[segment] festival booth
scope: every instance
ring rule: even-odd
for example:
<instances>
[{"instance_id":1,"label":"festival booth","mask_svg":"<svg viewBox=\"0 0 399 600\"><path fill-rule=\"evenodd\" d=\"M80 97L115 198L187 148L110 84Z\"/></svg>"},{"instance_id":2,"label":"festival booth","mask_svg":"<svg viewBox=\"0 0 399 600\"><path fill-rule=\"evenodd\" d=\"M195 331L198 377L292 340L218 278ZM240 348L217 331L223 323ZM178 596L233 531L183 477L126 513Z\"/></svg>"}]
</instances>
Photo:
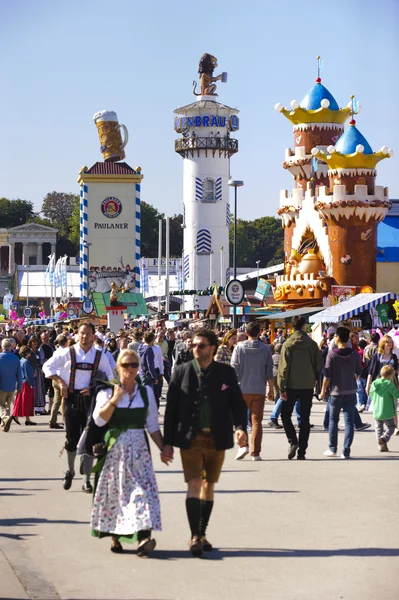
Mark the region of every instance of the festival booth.
<instances>
[{"instance_id":1,"label":"festival booth","mask_svg":"<svg viewBox=\"0 0 399 600\"><path fill-rule=\"evenodd\" d=\"M399 295L391 292L386 293L367 293L359 294L349 299L334 305L309 317L309 321L315 325L312 328L314 338L322 339L324 326L331 324L337 324L343 321L349 321L352 329L366 331L379 328L393 328L399 321Z\"/></svg>"},{"instance_id":2,"label":"festival booth","mask_svg":"<svg viewBox=\"0 0 399 600\"><path fill-rule=\"evenodd\" d=\"M273 343L275 336L275 332L276 328L287 328L295 316L303 316L308 320L306 321L310 320L310 315L313 315L318 312L323 311L323 307L304 307L270 314L266 316L257 317L257 321L264 323L268 322L270 327L271 336L271 340Z\"/></svg>"}]
</instances>

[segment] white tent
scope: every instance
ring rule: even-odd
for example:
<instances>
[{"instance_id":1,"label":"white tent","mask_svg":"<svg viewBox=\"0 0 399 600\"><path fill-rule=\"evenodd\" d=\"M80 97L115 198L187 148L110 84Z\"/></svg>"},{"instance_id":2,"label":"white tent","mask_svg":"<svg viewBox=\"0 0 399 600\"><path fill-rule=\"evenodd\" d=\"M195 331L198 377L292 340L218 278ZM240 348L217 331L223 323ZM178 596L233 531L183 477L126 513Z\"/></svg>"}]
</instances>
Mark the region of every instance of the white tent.
<instances>
[{"instance_id":1,"label":"white tent","mask_svg":"<svg viewBox=\"0 0 399 600\"><path fill-rule=\"evenodd\" d=\"M309 317L309 321L312 323L338 323L342 321L355 316L378 305L385 303L390 300L399 299L398 295L394 293L366 293L364 294L359 294L343 302L339 303L316 314Z\"/></svg>"}]
</instances>

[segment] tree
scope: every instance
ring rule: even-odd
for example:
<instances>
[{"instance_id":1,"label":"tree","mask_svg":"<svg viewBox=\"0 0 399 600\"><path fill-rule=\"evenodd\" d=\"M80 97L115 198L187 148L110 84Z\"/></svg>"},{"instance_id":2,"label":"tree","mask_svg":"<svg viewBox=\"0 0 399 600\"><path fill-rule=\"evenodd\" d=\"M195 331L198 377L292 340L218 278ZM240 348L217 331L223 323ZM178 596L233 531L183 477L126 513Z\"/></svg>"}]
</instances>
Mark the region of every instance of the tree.
<instances>
[{"instance_id":1,"label":"tree","mask_svg":"<svg viewBox=\"0 0 399 600\"><path fill-rule=\"evenodd\" d=\"M164 219L164 213L159 213L156 208L142 200L141 205L141 256L152 258L158 256L158 232L159 224L158 226L159 219Z\"/></svg>"},{"instance_id":2,"label":"tree","mask_svg":"<svg viewBox=\"0 0 399 600\"><path fill-rule=\"evenodd\" d=\"M237 239L236 243L237 261L237 266L248 267L254 267L258 259L262 267L271 266L283 262L284 258L284 235L280 220L274 217L267 216L250 221L238 219L237 224ZM233 249L233 221L230 228L230 252L232 257Z\"/></svg>"},{"instance_id":3,"label":"tree","mask_svg":"<svg viewBox=\"0 0 399 600\"><path fill-rule=\"evenodd\" d=\"M21 225L27 222L38 215L33 211L33 203L29 201L18 199L10 200L4 197L0 199L0 219L1 227L9 228Z\"/></svg>"},{"instance_id":4,"label":"tree","mask_svg":"<svg viewBox=\"0 0 399 600\"><path fill-rule=\"evenodd\" d=\"M80 197L75 195L73 202L73 206L71 216L69 219L69 239L78 249L80 240Z\"/></svg>"},{"instance_id":5,"label":"tree","mask_svg":"<svg viewBox=\"0 0 399 600\"><path fill-rule=\"evenodd\" d=\"M60 237L68 237L70 232L70 222L77 198L79 202L79 197L73 194L53 191L53 192L47 194L44 198L41 211L43 215L51 221L53 226L59 228L59 233Z\"/></svg>"},{"instance_id":6,"label":"tree","mask_svg":"<svg viewBox=\"0 0 399 600\"><path fill-rule=\"evenodd\" d=\"M176 214L171 217L169 221L170 235L170 256L173 258L179 258L182 256L183 244L183 214ZM165 230L166 228L166 222L165 224Z\"/></svg>"}]
</instances>

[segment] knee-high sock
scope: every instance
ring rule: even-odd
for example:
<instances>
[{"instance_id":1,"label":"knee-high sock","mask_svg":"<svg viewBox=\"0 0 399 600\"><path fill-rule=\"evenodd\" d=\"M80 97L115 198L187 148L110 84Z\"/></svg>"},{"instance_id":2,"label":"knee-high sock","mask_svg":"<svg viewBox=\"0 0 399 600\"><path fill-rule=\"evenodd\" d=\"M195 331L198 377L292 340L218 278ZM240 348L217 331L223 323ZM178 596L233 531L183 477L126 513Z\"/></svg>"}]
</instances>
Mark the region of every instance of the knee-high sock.
<instances>
[{"instance_id":1,"label":"knee-high sock","mask_svg":"<svg viewBox=\"0 0 399 600\"><path fill-rule=\"evenodd\" d=\"M186 507L188 519L192 537L199 536L199 531L201 511L201 500L197 498L186 498Z\"/></svg>"},{"instance_id":2,"label":"knee-high sock","mask_svg":"<svg viewBox=\"0 0 399 600\"><path fill-rule=\"evenodd\" d=\"M75 466L76 451L70 452L72 451L67 451L68 469L73 475L75 472Z\"/></svg>"},{"instance_id":3,"label":"knee-high sock","mask_svg":"<svg viewBox=\"0 0 399 600\"><path fill-rule=\"evenodd\" d=\"M214 501L201 500L201 508L200 525L199 532L200 536L205 536L206 530L214 504Z\"/></svg>"},{"instance_id":4,"label":"knee-high sock","mask_svg":"<svg viewBox=\"0 0 399 600\"><path fill-rule=\"evenodd\" d=\"M85 454L83 456L83 479L84 483L88 483L90 479L90 474L93 463L94 460L92 456Z\"/></svg>"}]
</instances>

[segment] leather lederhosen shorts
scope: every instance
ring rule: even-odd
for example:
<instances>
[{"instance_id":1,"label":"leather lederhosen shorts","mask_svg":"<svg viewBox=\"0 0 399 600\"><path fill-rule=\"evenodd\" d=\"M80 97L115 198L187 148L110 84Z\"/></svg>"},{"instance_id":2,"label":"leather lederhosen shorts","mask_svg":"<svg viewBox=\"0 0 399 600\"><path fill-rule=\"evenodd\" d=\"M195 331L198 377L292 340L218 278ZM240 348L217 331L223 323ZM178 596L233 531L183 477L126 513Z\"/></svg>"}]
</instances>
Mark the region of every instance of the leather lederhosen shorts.
<instances>
[{"instance_id":1,"label":"leather lederhosen shorts","mask_svg":"<svg viewBox=\"0 0 399 600\"><path fill-rule=\"evenodd\" d=\"M181 449L181 456L185 481L187 482L194 478L202 478L210 483L217 483L219 479L225 456L225 450L220 451L215 449L214 437L211 432L198 431L193 437L190 449Z\"/></svg>"}]
</instances>

